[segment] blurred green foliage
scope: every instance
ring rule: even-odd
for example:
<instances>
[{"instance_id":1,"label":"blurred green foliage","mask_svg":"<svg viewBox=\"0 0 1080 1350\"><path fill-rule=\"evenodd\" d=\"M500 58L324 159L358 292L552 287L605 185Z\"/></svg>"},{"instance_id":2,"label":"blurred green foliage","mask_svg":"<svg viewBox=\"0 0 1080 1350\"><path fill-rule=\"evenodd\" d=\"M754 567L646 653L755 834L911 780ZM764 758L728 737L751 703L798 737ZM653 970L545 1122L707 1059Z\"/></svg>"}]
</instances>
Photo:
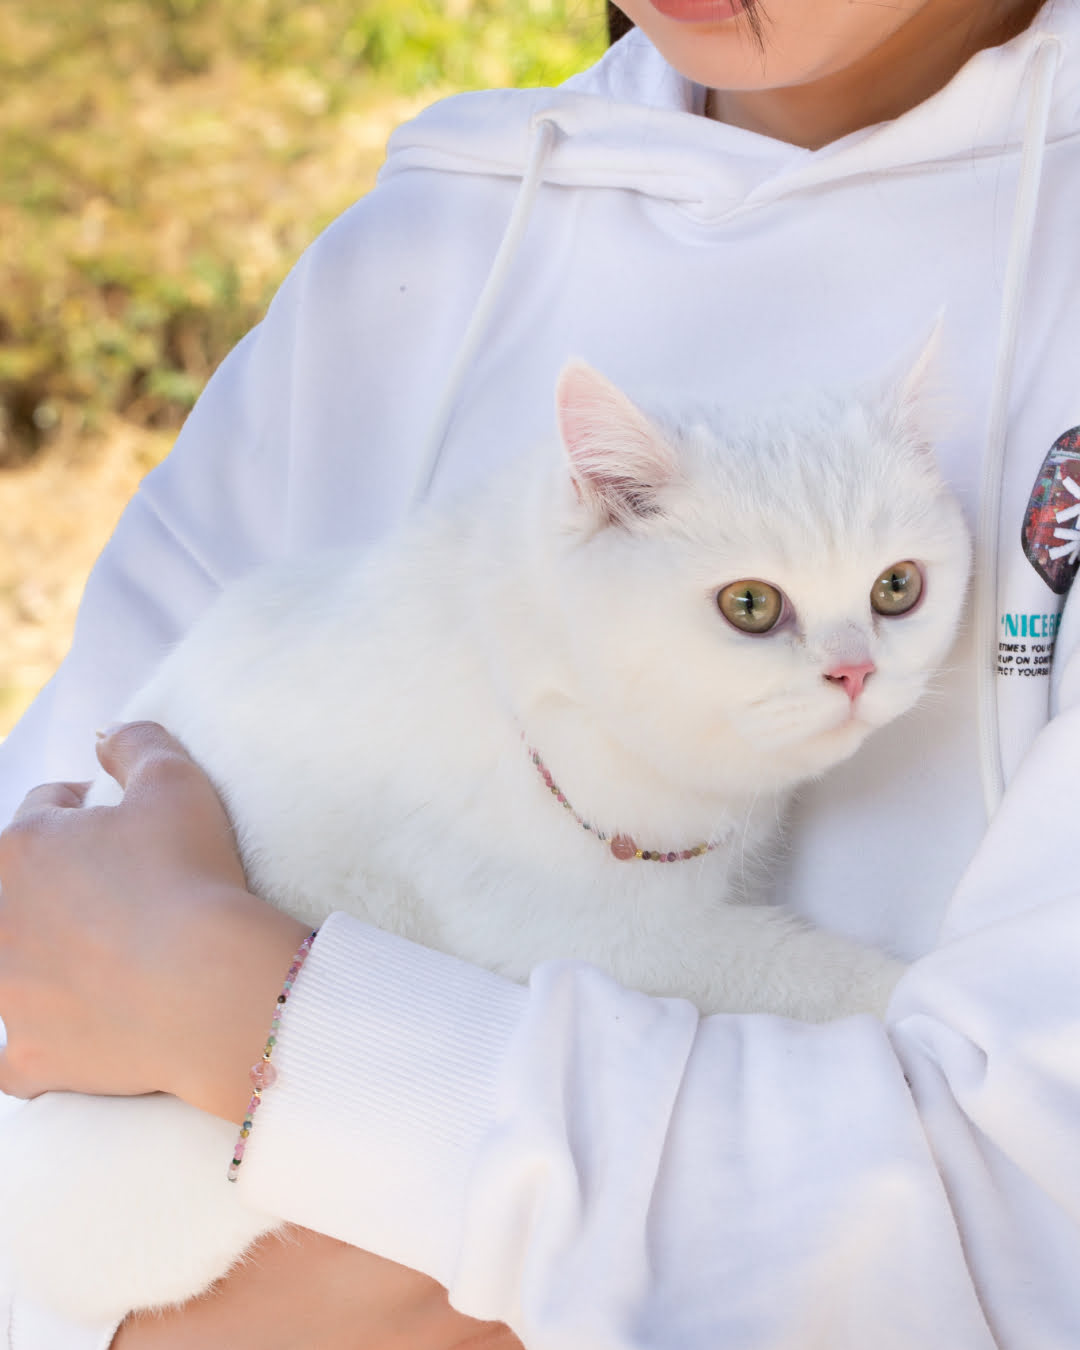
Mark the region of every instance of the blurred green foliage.
<instances>
[{"instance_id":1,"label":"blurred green foliage","mask_svg":"<svg viewBox=\"0 0 1080 1350\"><path fill-rule=\"evenodd\" d=\"M0 464L19 461L65 434L83 435L113 413L153 427L178 424L222 356L255 321L297 254L316 233L370 185L388 129L423 103L455 89L492 85L557 83L598 56L605 43L601 0L328 0L3 0L0 10Z\"/></svg>"}]
</instances>

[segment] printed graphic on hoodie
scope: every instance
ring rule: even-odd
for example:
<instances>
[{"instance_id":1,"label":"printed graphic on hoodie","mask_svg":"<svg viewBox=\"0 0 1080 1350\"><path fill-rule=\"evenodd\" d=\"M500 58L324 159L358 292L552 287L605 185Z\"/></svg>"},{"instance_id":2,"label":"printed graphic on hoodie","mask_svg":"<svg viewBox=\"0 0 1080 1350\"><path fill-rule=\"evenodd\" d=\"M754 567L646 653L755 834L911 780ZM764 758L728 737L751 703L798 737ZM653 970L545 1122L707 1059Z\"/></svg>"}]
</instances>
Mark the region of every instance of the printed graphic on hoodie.
<instances>
[{"instance_id":1,"label":"printed graphic on hoodie","mask_svg":"<svg viewBox=\"0 0 1080 1350\"><path fill-rule=\"evenodd\" d=\"M1041 466L1025 514L1021 537L1024 555L1055 596L1062 596L1070 589L1080 562L1080 425L1062 434L1054 443ZM1000 676L1047 677L1061 613L1059 603L1053 610L1007 611L1000 616L997 671Z\"/></svg>"},{"instance_id":2,"label":"printed graphic on hoodie","mask_svg":"<svg viewBox=\"0 0 1080 1350\"><path fill-rule=\"evenodd\" d=\"M1055 595L1063 595L1070 589L1080 558L1080 425L1066 432L1056 440L1045 458L1029 501L1022 531L1022 544L1027 558Z\"/></svg>"}]
</instances>

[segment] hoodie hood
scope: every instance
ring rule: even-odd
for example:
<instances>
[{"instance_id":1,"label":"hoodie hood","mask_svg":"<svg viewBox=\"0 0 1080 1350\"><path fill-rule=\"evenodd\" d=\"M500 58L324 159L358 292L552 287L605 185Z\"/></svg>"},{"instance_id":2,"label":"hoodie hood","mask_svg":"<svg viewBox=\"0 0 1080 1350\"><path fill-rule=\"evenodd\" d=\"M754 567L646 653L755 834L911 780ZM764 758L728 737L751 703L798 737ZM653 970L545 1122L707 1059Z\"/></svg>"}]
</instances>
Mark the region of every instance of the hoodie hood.
<instances>
[{"instance_id":1,"label":"hoodie hood","mask_svg":"<svg viewBox=\"0 0 1080 1350\"><path fill-rule=\"evenodd\" d=\"M1080 6L1075 0L1049 0L1030 27L1007 44L977 52L945 88L898 119L859 130L814 152L703 118L704 90L673 71L639 29L632 30L594 67L555 89L480 91L444 100L398 130L391 139L383 177L416 168L520 178L537 122L550 121L558 131L546 160L543 179L552 185L622 188L685 206L692 214L710 218L768 203L783 196L862 175L912 171L1017 153L1024 141L1029 99L1027 73L1037 51L1050 42L1063 48L1046 135L1048 144L1075 136L1080 113Z\"/></svg>"}]
</instances>

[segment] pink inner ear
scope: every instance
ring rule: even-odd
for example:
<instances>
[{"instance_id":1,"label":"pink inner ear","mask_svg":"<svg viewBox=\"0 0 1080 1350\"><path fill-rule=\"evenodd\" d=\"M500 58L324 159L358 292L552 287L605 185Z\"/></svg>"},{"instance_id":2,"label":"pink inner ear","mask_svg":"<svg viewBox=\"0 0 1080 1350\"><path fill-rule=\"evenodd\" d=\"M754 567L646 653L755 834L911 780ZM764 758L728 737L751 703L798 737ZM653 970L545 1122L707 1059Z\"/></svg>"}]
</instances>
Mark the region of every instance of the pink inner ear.
<instances>
[{"instance_id":1,"label":"pink inner ear","mask_svg":"<svg viewBox=\"0 0 1080 1350\"><path fill-rule=\"evenodd\" d=\"M556 402L560 434L572 464L584 451L591 430L608 422L612 412L610 395L616 391L594 371L582 363L575 363L563 369L557 384Z\"/></svg>"},{"instance_id":2,"label":"pink inner ear","mask_svg":"<svg viewBox=\"0 0 1080 1350\"><path fill-rule=\"evenodd\" d=\"M673 476L675 466L672 452L663 434L616 386L586 364L575 362L563 369L557 385L556 402L559 429L568 458L571 475L580 498L609 520L625 520L655 512L655 491Z\"/></svg>"}]
</instances>

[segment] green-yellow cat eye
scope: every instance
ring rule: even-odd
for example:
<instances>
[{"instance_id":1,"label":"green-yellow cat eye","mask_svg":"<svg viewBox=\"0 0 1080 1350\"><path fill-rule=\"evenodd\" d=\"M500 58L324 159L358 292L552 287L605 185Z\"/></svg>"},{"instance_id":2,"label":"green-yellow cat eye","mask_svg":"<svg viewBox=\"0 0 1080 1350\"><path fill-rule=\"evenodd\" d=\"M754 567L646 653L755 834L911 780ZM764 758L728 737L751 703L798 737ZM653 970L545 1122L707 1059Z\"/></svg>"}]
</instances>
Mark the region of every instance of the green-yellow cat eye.
<instances>
[{"instance_id":1,"label":"green-yellow cat eye","mask_svg":"<svg viewBox=\"0 0 1080 1350\"><path fill-rule=\"evenodd\" d=\"M915 562L909 560L896 563L884 570L875 581L870 596L872 608L880 615L888 617L898 616L907 613L919 602L923 589L923 579L921 570Z\"/></svg>"},{"instance_id":2,"label":"green-yellow cat eye","mask_svg":"<svg viewBox=\"0 0 1080 1350\"><path fill-rule=\"evenodd\" d=\"M737 581L726 586L717 593L716 602L723 616L737 629L752 634L762 634L775 627L784 612L784 598L782 592L766 582L750 579Z\"/></svg>"}]
</instances>

